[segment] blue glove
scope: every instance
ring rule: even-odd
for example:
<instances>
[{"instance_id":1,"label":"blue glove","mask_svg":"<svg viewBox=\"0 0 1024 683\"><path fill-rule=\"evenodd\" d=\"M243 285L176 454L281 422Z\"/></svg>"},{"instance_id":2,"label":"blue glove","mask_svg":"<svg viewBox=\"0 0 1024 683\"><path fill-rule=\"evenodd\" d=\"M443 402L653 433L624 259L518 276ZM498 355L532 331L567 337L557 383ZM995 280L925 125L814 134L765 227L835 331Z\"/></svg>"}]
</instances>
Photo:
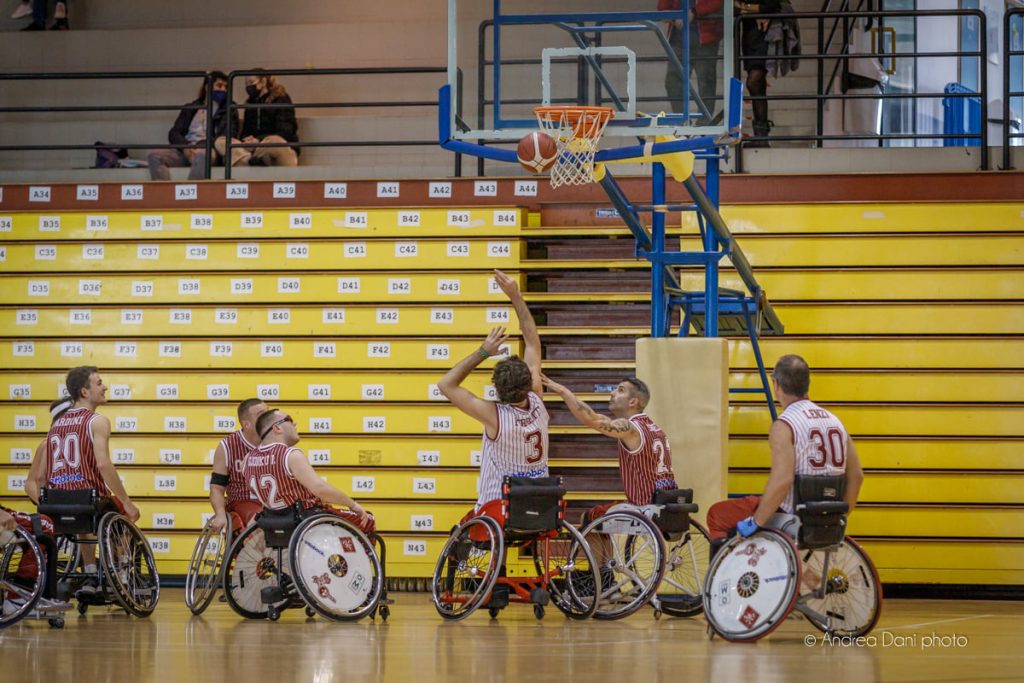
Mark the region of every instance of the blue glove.
<instances>
[{"instance_id":1,"label":"blue glove","mask_svg":"<svg viewBox=\"0 0 1024 683\"><path fill-rule=\"evenodd\" d=\"M759 528L759 526L752 515L738 523L736 528L739 535L745 538L750 536L756 532Z\"/></svg>"}]
</instances>

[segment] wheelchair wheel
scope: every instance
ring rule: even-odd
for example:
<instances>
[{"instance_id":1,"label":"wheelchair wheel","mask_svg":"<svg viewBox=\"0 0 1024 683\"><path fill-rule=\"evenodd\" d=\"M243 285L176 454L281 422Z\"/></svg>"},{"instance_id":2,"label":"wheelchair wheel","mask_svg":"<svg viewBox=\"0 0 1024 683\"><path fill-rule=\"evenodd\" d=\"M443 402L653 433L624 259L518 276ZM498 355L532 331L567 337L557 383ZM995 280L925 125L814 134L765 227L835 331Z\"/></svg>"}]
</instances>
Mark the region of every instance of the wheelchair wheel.
<instances>
[{"instance_id":1,"label":"wheelchair wheel","mask_svg":"<svg viewBox=\"0 0 1024 683\"><path fill-rule=\"evenodd\" d=\"M229 524L220 531L213 531L211 519L204 527L198 539L190 560L185 587L185 602L193 614L199 615L209 606L222 582L221 562L230 542Z\"/></svg>"},{"instance_id":2,"label":"wheelchair wheel","mask_svg":"<svg viewBox=\"0 0 1024 683\"><path fill-rule=\"evenodd\" d=\"M700 614L703 610L702 594L704 582L710 560L710 544L708 533L703 526L691 519L689 528L679 540L670 542L667 554L665 575L657 594L658 609L672 617L691 617Z\"/></svg>"},{"instance_id":3,"label":"wheelchair wheel","mask_svg":"<svg viewBox=\"0 0 1024 683\"><path fill-rule=\"evenodd\" d=\"M547 586L553 603L565 615L574 619L585 619L595 614L600 602L601 582L598 565L591 548L579 530L562 519L557 536L548 540L538 539L534 557L537 574L550 579Z\"/></svg>"},{"instance_id":4,"label":"wheelchair wheel","mask_svg":"<svg viewBox=\"0 0 1024 683\"><path fill-rule=\"evenodd\" d=\"M481 516L470 520L456 528L446 543L439 557L432 579L432 598L437 611L444 619L459 620L467 617L481 605L489 596L497 579L503 561L504 547L502 532L497 523L489 517Z\"/></svg>"},{"instance_id":5,"label":"wheelchair wheel","mask_svg":"<svg viewBox=\"0 0 1024 683\"><path fill-rule=\"evenodd\" d=\"M763 529L748 538L736 536L723 545L709 566L703 596L705 617L713 630L727 640L736 642L755 641L767 635L781 623L794 607L800 582L800 565L794 544L786 534L772 529Z\"/></svg>"},{"instance_id":6,"label":"wheelchair wheel","mask_svg":"<svg viewBox=\"0 0 1024 683\"><path fill-rule=\"evenodd\" d=\"M57 547L57 562L56 567L58 580L65 578L73 573L78 569L81 558L81 552L79 544L75 541L74 537L68 536L60 536L56 539Z\"/></svg>"},{"instance_id":7,"label":"wheelchair wheel","mask_svg":"<svg viewBox=\"0 0 1024 683\"><path fill-rule=\"evenodd\" d=\"M277 560L276 550L266 546L262 529L255 525L250 525L235 538L223 563L223 585L227 603L237 614L250 619L263 619L268 617L269 606L262 601L261 592L263 588L277 585L275 572ZM281 574L290 575L287 553L283 553L285 566L281 568ZM280 609L287 604L287 599L274 606Z\"/></svg>"},{"instance_id":8,"label":"wheelchair wheel","mask_svg":"<svg viewBox=\"0 0 1024 683\"><path fill-rule=\"evenodd\" d=\"M326 618L341 621L354 621L365 617L376 609L384 589L383 570L371 543L363 533L340 517L332 514L321 514L307 519L297 528L290 542L289 552L296 588L307 605Z\"/></svg>"},{"instance_id":9,"label":"wheelchair wheel","mask_svg":"<svg viewBox=\"0 0 1024 683\"><path fill-rule=\"evenodd\" d=\"M821 631L832 635L858 637L868 634L875 626L880 616L883 597L881 584L875 566L860 546L853 539L846 537L835 550L806 551L803 556L803 575L806 580L811 577L824 577L824 596L819 598L820 590L800 596L799 603L812 611L801 610L812 624ZM827 575L825 568L826 554L828 558Z\"/></svg>"},{"instance_id":10,"label":"wheelchair wheel","mask_svg":"<svg viewBox=\"0 0 1024 683\"><path fill-rule=\"evenodd\" d=\"M661 532L647 517L636 512L622 510L610 512L591 522L581 532L591 550L600 569L601 587L600 600L593 618L607 620L619 619L633 614L650 600L661 582L665 569L665 557Z\"/></svg>"},{"instance_id":11,"label":"wheelchair wheel","mask_svg":"<svg viewBox=\"0 0 1024 683\"><path fill-rule=\"evenodd\" d=\"M148 617L154 610L159 600L159 577L151 548L141 531L127 518L117 513L107 513L100 521L97 533L99 541L99 557L104 576L109 583L116 600L128 613L138 617Z\"/></svg>"},{"instance_id":12,"label":"wheelchair wheel","mask_svg":"<svg viewBox=\"0 0 1024 683\"><path fill-rule=\"evenodd\" d=\"M20 527L15 527L14 532L0 533L7 538L0 546L0 629L10 626L31 614L45 587L45 563L42 552L35 538ZM28 576L18 576L19 567L24 559L35 558L35 572Z\"/></svg>"}]
</instances>

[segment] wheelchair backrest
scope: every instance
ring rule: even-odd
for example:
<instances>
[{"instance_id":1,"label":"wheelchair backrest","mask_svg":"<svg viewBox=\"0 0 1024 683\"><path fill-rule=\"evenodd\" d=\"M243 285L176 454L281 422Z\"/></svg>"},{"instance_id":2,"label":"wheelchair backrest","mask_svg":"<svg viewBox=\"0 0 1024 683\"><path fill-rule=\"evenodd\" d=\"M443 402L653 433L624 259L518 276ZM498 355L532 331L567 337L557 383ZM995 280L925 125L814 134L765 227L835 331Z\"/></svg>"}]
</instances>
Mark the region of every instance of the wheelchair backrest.
<instances>
[{"instance_id":1,"label":"wheelchair backrest","mask_svg":"<svg viewBox=\"0 0 1024 683\"><path fill-rule=\"evenodd\" d=\"M264 507L263 511L256 516L256 524L264 533L265 545L269 548L287 548L294 531L303 519L303 510L295 505L286 508L277 510Z\"/></svg>"},{"instance_id":2,"label":"wheelchair backrest","mask_svg":"<svg viewBox=\"0 0 1024 683\"><path fill-rule=\"evenodd\" d=\"M94 489L74 490L66 490L43 487L40 492L38 512L51 518L54 524L56 535L70 535L92 533L96 532L98 509L97 493Z\"/></svg>"},{"instance_id":3,"label":"wheelchair backrest","mask_svg":"<svg viewBox=\"0 0 1024 683\"><path fill-rule=\"evenodd\" d=\"M699 507L692 502L693 496L693 489L672 489L670 490L655 490L652 501L653 504L661 508L653 520L658 527L666 537L678 535L688 530L690 525L690 514L698 512Z\"/></svg>"},{"instance_id":4,"label":"wheelchair backrest","mask_svg":"<svg viewBox=\"0 0 1024 683\"><path fill-rule=\"evenodd\" d=\"M524 477L506 477L503 484L503 497L505 501L505 530L513 532L538 532L556 530L564 514L564 500L565 490L561 485L561 477L532 478Z\"/></svg>"},{"instance_id":5,"label":"wheelchair backrest","mask_svg":"<svg viewBox=\"0 0 1024 683\"><path fill-rule=\"evenodd\" d=\"M845 537L846 517L849 507L844 500L845 488L845 475L822 476L798 475L794 481L794 509L801 522L797 540L799 547L811 549L826 547L838 544Z\"/></svg>"}]
</instances>

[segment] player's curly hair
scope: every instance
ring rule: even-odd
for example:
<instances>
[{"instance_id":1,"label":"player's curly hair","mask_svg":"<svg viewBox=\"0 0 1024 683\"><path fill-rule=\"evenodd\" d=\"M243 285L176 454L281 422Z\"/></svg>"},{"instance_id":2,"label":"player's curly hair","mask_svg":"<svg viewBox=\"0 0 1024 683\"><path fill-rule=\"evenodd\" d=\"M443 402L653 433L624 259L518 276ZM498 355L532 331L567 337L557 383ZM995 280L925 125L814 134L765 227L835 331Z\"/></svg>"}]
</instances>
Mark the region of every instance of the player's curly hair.
<instances>
[{"instance_id":1,"label":"player's curly hair","mask_svg":"<svg viewBox=\"0 0 1024 683\"><path fill-rule=\"evenodd\" d=\"M532 387L533 379L529 366L517 356L514 355L497 363L492 374L492 382L495 388L499 401L508 404L516 404L525 400Z\"/></svg>"}]
</instances>

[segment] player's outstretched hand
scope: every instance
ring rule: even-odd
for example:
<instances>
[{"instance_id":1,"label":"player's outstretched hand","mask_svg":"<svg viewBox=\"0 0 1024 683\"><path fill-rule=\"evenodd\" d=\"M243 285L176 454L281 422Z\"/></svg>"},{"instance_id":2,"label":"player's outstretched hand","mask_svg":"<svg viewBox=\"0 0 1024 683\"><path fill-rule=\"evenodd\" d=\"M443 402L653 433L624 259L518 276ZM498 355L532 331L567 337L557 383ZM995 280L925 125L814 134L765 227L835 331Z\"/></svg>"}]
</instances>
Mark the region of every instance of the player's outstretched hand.
<instances>
[{"instance_id":1,"label":"player's outstretched hand","mask_svg":"<svg viewBox=\"0 0 1024 683\"><path fill-rule=\"evenodd\" d=\"M359 520L360 524L366 524L369 520L369 515L366 510L357 504L353 505L355 506L350 507L350 510L359 516Z\"/></svg>"},{"instance_id":2,"label":"player's outstretched hand","mask_svg":"<svg viewBox=\"0 0 1024 683\"><path fill-rule=\"evenodd\" d=\"M508 335L505 327L494 327L490 332L482 344L481 349L489 356L495 356L500 354L502 345L507 341Z\"/></svg>"},{"instance_id":3,"label":"player's outstretched hand","mask_svg":"<svg viewBox=\"0 0 1024 683\"><path fill-rule=\"evenodd\" d=\"M213 517L211 527L212 531L219 532L225 528L227 523L227 519L226 515L222 514L218 514Z\"/></svg>"},{"instance_id":4,"label":"player's outstretched hand","mask_svg":"<svg viewBox=\"0 0 1024 683\"><path fill-rule=\"evenodd\" d=\"M16 525L16 520L12 515L1 509L0 510L0 530L13 530Z\"/></svg>"},{"instance_id":5,"label":"player's outstretched hand","mask_svg":"<svg viewBox=\"0 0 1024 683\"><path fill-rule=\"evenodd\" d=\"M126 501L123 506L125 515L130 521L134 523L141 517L141 513L135 504L131 501Z\"/></svg>"},{"instance_id":6,"label":"player's outstretched hand","mask_svg":"<svg viewBox=\"0 0 1024 683\"><path fill-rule=\"evenodd\" d=\"M552 391L562 396L563 396L570 391L564 386L552 380L544 374L541 374L541 378L543 386Z\"/></svg>"},{"instance_id":7,"label":"player's outstretched hand","mask_svg":"<svg viewBox=\"0 0 1024 683\"><path fill-rule=\"evenodd\" d=\"M495 269L495 280L498 286L509 299L514 301L522 296L516 281L511 278L500 270Z\"/></svg>"}]
</instances>

